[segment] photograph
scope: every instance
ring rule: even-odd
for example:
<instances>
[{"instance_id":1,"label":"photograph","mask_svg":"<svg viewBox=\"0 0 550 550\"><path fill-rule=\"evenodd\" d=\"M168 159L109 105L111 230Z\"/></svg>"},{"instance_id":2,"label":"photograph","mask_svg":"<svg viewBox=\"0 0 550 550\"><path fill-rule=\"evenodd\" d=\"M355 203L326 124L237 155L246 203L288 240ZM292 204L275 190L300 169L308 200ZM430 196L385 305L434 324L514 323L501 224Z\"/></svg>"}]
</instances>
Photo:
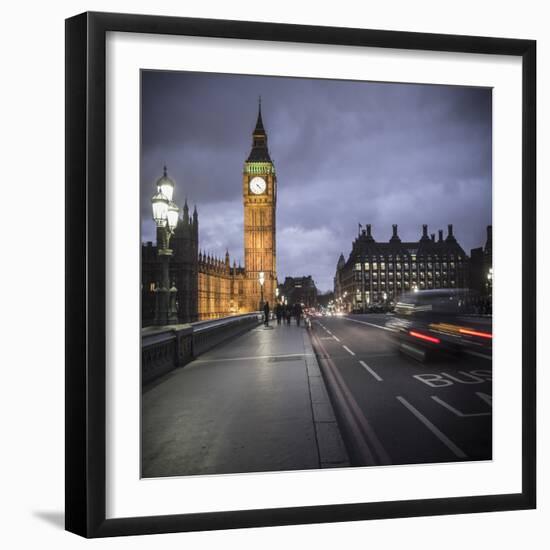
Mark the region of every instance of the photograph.
<instances>
[{"instance_id":1,"label":"photograph","mask_svg":"<svg viewBox=\"0 0 550 550\"><path fill-rule=\"evenodd\" d=\"M150 478L393 466L493 460L493 258L493 88L487 87L142 69L140 73L140 233L141 295L141 372L141 478Z\"/></svg>"}]
</instances>

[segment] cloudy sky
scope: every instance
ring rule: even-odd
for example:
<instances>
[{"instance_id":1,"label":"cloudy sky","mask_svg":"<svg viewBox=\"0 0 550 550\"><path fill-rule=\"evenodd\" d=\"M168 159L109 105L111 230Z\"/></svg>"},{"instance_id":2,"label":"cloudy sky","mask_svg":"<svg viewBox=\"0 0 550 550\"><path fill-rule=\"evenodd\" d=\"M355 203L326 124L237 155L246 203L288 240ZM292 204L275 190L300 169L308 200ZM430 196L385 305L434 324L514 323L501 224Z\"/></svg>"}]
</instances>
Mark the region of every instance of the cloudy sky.
<instances>
[{"instance_id":1,"label":"cloudy sky","mask_svg":"<svg viewBox=\"0 0 550 550\"><path fill-rule=\"evenodd\" d=\"M165 163L176 184L175 199L181 207L186 196L191 208L196 204L199 215L199 245L202 250L221 257L228 248L232 258L243 261L242 169L250 148L258 107L258 96L262 96L262 114L271 156L275 163L278 180L277 229L277 273L280 281L286 276L312 275L321 291L332 289L332 280L339 255L348 256L359 224L371 223L375 240L386 241L391 237L393 223L398 224L401 240L418 240L425 222L432 234L454 223L454 234L466 252L485 243L485 227L492 222L491 163L492 108L491 90L477 88L195 73L146 71L142 73L142 141L141 196L142 241L154 240L154 223L151 219L150 199Z\"/></svg>"}]
</instances>

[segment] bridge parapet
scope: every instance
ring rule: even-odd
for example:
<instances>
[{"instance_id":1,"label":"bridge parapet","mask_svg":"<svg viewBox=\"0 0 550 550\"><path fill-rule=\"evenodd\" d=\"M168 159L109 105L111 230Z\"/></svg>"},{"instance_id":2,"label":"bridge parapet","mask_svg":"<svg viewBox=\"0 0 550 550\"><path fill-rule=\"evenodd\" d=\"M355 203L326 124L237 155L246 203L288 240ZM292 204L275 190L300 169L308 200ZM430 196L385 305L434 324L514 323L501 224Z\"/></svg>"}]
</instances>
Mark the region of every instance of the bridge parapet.
<instances>
[{"instance_id":1,"label":"bridge parapet","mask_svg":"<svg viewBox=\"0 0 550 550\"><path fill-rule=\"evenodd\" d=\"M249 330L261 322L261 316L254 313L186 324L163 327L148 327L142 330L142 386L178 367L182 367L203 353L231 338L235 337Z\"/></svg>"}]
</instances>

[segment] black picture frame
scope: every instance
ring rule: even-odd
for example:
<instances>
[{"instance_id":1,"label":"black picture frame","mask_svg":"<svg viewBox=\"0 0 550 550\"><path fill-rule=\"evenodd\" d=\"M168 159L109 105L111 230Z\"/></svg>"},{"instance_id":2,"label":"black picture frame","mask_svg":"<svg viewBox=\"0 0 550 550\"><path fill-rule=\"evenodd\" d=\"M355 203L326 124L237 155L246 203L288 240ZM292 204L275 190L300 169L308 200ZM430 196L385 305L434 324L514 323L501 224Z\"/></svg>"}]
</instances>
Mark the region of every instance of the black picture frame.
<instances>
[{"instance_id":1,"label":"black picture frame","mask_svg":"<svg viewBox=\"0 0 550 550\"><path fill-rule=\"evenodd\" d=\"M105 13L84 13L66 20L66 530L87 537L99 537L314 523L527 509L535 508L536 504L536 209L536 41L526 40L264 23ZM106 519L106 411L106 231L106 33L110 31L323 44L506 55L520 57L522 61L522 277L522 489L520 493L479 496L336 505L323 504L316 506Z\"/></svg>"}]
</instances>

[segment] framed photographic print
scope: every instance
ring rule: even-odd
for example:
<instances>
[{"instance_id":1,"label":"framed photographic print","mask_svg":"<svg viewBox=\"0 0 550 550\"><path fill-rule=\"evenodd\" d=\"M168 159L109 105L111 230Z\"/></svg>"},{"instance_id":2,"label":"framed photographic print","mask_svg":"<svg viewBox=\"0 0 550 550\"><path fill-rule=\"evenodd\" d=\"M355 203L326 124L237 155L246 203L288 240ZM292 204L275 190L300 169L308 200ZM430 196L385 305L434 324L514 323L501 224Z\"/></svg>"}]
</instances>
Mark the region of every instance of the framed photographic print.
<instances>
[{"instance_id":1,"label":"framed photographic print","mask_svg":"<svg viewBox=\"0 0 550 550\"><path fill-rule=\"evenodd\" d=\"M66 529L83 536L96 537L535 508L535 106L535 41L293 25L85 12L66 21Z\"/></svg>"}]
</instances>

